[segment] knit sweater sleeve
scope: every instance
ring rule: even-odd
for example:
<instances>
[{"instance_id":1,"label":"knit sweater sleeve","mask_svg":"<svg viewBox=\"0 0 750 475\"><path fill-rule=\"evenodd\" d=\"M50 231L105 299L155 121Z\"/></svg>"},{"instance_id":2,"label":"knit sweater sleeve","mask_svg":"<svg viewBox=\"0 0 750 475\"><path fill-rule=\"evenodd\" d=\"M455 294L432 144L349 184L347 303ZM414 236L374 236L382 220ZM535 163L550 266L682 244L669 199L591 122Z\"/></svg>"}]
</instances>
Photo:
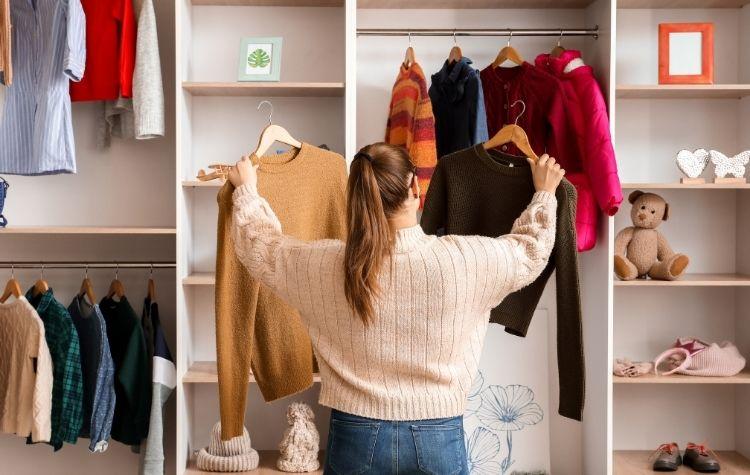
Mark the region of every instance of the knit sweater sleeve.
<instances>
[{"instance_id":1,"label":"knit sweater sleeve","mask_svg":"<svg viewBox=\"0 0 750 475\"><path fill-rule=\"evenodd\" d=\"M300 295L295 286L296 279L291 278L294 274L300 251L312 245L283 234L280 222L267 201L259 195L256 189L246 184L234 189L233 198L232 239L237 256L252 277L256 278L289 304L297 309L301 308Z\"/></svg>"},{"instance_id":2,"label":"knit sweater sleeve","mask_svg":"<svg viewBox=\"0 0 750 475\"><path fill-rule=\"evenodd\" d=\"M585 375L582 333L582 313L580 297L578 266L578 258L575 229L577 196L575 188L568 182L564 181L558 189L557 194L559 204L557 239L552 258L555 265L557 312L557 343L560 395L559 413L563 416L581 421L585 389Z\"/></svg>"},{"instance_id":3,"label":"knit sweater sleeve","mask_svg":"<svg viewBox=\"0 0 750 475\"><path fill-rule=\"evenodd\" d=\"M447 215L447 188L446 175L444 163L441 159L438 163L432 178L430 186L426 194L424 208L420 220L420 224L424 231L429 234L444 235L445 222Z\"/></svg>"},{"instance_id":4,"label":"knit sweater sleeve","mask_svg":"<svg viewBox=\"0 0 750 475\"><path fill-rule=\"evenodd\" d=\"M490 243L492 251L486 257L486 272L492 274L486 281L491 287L484 292L485 297L482 301L482 311L488 311L498 305L507 295L520 289L535 281L546 267L555 244L556 226L557 200L554 194L543 191L535 193L529 205L515 222L510 234L504 235L497 238L479 238L487 241L484 246Z\"/></svg>"},{"instance_id":5,"label":"knit sweater sleeve","mask_svg":"<svg viewBox=\"0 0 750 475\"><path fill-rule=\"evenodd\" d=\"M34 316L38 321L40 329L38 336L38 340L32 347L36 349L36 354L31 355L36 358L36 378L33 392L32 413L33 423L31 435L32 442L48 442L51 438L51 414L52 400L53 370L51 356L49 349L46 342L44 326L38 316Z\"/></svg>"}]
</instances>

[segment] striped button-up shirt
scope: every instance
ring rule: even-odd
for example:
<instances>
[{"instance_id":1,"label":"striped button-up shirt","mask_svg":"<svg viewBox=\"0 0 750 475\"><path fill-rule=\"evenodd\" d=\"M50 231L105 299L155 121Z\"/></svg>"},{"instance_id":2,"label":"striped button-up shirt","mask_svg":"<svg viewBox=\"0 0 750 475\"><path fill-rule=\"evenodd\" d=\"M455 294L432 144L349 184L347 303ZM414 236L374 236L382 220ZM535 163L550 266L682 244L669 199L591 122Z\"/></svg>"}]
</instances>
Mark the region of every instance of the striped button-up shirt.
<instances>
[{"instance_id":1,"label":"striped button-up shirt","mask_svg":"<svg viewBox=\"0 0 750 475\"><path fill-rule=\"evenodd\" d=\"M79 0L11 0L13 84L7 91L0 129L0 174L37 175L64 173L76 173L75 152L69 91L69 80L78 81L82 78L85 66L85 16Z\"/></svg>"}]
</instances>

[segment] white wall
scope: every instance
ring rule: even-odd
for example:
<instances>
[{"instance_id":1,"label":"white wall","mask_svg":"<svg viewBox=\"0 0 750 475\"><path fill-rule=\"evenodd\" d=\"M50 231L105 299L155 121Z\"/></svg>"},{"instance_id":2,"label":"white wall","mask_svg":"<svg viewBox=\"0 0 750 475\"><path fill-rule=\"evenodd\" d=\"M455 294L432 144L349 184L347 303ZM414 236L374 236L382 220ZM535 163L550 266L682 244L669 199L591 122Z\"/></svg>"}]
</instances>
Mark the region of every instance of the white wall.
<instances>
[{"instance_id":1,"label":"white wall","mask_svg":"<svg viewBox=\"0 0 750 475\"><path fill-rule=\"evenodd\" d=\"M149 226L168 227L175 225L174 160L174 4L168 0L155 0L160 52L164 78L167 124L166 137L148 141L122 141L116 138L110 150L103 151L96 148L96 120L100 105L93 103L73 104L73 120L77 153L78 174L40 177L5 177L12 184L4 213L13 225ZM0 235L0 261L26 260L99 261L169 261L175 258L174 237L62 236L32 236ZM129 448L113 441L107 453L95 455L88 452L88 440L80 440L76 446L67 445L55 455L49 445L26 446L23 439L3 434L0 438L0 472L18 475L45 473L59 475L90 473L134 474L140 460ZM155 275L161 320L171 349L175 352L175 270L156 270ZM58 299L67 306L78 291L83 275L81 270L46 270L45 276ZM132 305L140 315L149 270L121 270L120 275ZM165 407L165 422L167 473L174 473L175 402L173 397ZM113 271L91 270L90 274L98 299L105 295L113 275ZM16 274L24 287L30 287L38 277L38 271L18 270ZM0 269L0 279L3 283L9 276L9 271Z\"/></svg>"}]
</instances>

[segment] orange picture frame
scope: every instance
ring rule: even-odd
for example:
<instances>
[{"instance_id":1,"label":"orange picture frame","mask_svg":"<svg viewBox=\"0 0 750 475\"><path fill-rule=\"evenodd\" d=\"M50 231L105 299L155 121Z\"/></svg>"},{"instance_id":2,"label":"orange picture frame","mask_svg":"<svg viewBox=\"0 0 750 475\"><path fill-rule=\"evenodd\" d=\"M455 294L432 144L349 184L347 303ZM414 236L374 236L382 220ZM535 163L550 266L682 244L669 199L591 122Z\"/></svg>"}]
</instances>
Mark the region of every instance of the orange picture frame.
<instances>
[{"instance_id":1,"label":"orange picture frame","mask_svg":"<svg viewBox=\"0 0 750 475\"><path fill-rule=\"evenodd\" d=\"M714 68L714 23L664 23L659 25L659 62L658 66L659 84L713 84ZM670 73L670 37L671 33L701 33L701 74L675 75Z\"/></svg>"}]
</instances>

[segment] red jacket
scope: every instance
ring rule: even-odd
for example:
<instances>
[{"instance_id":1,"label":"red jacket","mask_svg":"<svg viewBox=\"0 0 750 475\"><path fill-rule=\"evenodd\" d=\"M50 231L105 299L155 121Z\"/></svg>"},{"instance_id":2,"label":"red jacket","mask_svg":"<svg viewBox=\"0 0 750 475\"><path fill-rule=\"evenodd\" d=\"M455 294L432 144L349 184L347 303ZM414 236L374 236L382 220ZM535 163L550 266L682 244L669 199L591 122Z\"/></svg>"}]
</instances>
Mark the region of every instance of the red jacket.
<instances>
[{"instance_id":1,"label":"red jacket","mask_svg":"<svg viewBox=\"0 0 750 475\"><path fill-rule=\"evenodd\" d=\"M115 100L119 97L132 98L132 83L135 60L136 26L132 0L81 0L86 18L86 69L83 79L79 82L70 84L71 101Z\"/></svg>"},{"instance_id":2,"label":"red jacket","mask_svg":"<svg viewBox=\"0 0 750 475\"><path fill-rule=\"evenodd\" d=\"M606 103L591 67L582 63L580 51L566 50L556 59L545 53L536 58L536 65L560 79L570 107L571 126L580 153L573 162L563 165L568 172L566 176L575 186L578 192L577 221L578 248L581 251L593 248L596 242L596 234L599 209L609 215L616 213L623 198L617 168L615 154L611 139L610 128Z\"/></svg>"}]
</instances>

